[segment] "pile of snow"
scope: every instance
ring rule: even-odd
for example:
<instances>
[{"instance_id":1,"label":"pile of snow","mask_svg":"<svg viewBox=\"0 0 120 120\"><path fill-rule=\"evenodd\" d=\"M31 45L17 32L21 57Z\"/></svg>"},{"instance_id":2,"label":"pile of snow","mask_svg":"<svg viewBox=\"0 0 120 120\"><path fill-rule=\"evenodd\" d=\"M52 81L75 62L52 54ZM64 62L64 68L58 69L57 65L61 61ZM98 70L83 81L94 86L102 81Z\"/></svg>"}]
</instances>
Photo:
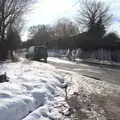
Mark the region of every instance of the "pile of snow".
<instances>
[{"instance_id":1,"label":"pile of snow","mask_svg":"<svg viewBox=\"0 0 120 120\"><path fill-rule=\"evenodd\" d=\"M28 60L21 59L20 62L14 63L5 63L0 65L0 74L2 74L6 72L8 77L10 81L5 83L1 83L0 86L0 120L50 120L52 119L61 120L62 116L63 115L59 112L61 108L58 107L62 105L60 104L66 104L64 98L64 91L61 87L61 86L63 82L63 77L59 75L54 67L50 65L44 63L28 61Z\"/></svg>"}]
</instances>

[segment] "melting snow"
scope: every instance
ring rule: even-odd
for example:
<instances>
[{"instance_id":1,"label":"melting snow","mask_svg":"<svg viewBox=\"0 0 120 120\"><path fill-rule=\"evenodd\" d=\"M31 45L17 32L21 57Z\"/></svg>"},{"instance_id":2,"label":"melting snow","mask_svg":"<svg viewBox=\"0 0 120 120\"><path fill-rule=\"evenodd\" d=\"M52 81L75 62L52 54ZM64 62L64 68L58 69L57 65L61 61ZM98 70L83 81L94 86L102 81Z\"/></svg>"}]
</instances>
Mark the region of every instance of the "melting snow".
<instances>
[{"instance_id":1,"label":"melting snow","mask_svg":"<svg viewBox=\"0 0 120 120\"><path fill-rule=\"evenodd\" d=\"M0 86L0 120L47 120L54 119L61 120L62 116L59 109L56 106L60 104L61 101L65 103L64 96L64 91L61 87L61 86L64 81L63 82L63 77L57 73L56 69L52 66L44 63L28 61L28 60L21 59L20 62L14 63L5 63L0 65L0 74L6 72L8 77L10 81L6 83L1 83Z\"/></svg>"}]
</instances>

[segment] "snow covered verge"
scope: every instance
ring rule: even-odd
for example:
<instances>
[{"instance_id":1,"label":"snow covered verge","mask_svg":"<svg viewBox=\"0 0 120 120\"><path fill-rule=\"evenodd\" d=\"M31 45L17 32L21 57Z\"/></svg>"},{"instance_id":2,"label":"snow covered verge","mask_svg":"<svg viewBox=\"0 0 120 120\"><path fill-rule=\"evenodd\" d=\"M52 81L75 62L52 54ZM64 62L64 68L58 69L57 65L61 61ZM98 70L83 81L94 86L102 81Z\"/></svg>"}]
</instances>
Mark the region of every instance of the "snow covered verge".
<instances>
[{"instance_id":1,"label":"snow covered verge","mask_svg":"<svg viewBox=\"0 0 120 120\"><path fill-rule=\"evenodd\" d=\"M70 71L60 70L64 75L65 76L65 80L68 84L69 85L67 89L67 95L68 99L67 100L70 107L71 105L71 111L73 114L71 115L71 119L74 120L120 120L120 98L120 86L103 81L98 80L84 76L81 75Z\"/></svg>"},{"instance_id":2,"label":"snow covered verge","mask_svg":"<svg viewBox=\"0 0 120 120\"><path fill-rule=\"evenodd\" d=\"M65 95L62 86L64 79L57 71L53 66L43 63L21 59L19 62L13 63L5 63L0 65L0 74L6 72L8 77L9 77L10 82L1 83L0 86L0 120L60 120L64 119L62 112L67 109L67 105L64 98Z\"/></svg>"}]
</instances>

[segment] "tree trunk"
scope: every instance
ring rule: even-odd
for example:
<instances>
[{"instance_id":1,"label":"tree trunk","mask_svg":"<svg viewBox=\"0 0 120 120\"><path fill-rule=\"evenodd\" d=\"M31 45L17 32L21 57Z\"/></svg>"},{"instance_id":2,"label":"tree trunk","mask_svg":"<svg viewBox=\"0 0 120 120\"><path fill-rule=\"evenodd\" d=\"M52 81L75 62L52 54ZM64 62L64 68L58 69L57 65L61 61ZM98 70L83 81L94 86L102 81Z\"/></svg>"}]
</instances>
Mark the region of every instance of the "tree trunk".
<instances>
[{"instance_id":1,"label":"tree trunk","mask_svg":"<svg viewBox=\"0 0 120 120\"><path fill-rule=\"evenodd\" d=\"M13 50L10 50L10 52L11 60L14 61L14 59Z\"/></svg>"}]
</instances>

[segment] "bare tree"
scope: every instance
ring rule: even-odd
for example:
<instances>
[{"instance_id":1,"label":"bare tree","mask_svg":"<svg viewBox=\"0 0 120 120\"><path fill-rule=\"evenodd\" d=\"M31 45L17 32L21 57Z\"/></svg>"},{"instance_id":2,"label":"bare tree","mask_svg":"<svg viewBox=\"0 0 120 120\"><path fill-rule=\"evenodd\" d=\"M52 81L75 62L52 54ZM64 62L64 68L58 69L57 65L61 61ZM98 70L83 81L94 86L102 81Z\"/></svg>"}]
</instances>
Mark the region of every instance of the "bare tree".
<instances>
[{"instance_id":1,"label":"bare tree","mask_svg":"<svg viewBox=\"0 0 120 120\"><path fill-rule=\"evenodd\" d=\"M20 18L23 14L24 12L25 14L25 10L26 12L29 4L30 6L30 3L34 0L0 0L0 59L6 59L7 57L9 48L9 44L7 44L7 32L10 26L10 25L14 24L15 27L15 23L17 23L16 25L18 26L18 21L16 20L20 19ZM17 26L16 28L18 28Z\"/></svg>"},{"instance_id":2,"label":"bare tree","mask_svg":"<svg viewBox=\"0 0 120 120\"><path fill-rule=\"evenodd\" d=\"M29 31L29 39L33 38L34 35L35 37L35 34L39 31L40 27L40 25L33 25L35 26L31 26L28 31Z\"/></svg>"},{"instance_id":3,"label":"bare tree","mask_svg":"<svg viewBox=\"0 0 120 120\"><path fill-rule=\"evenodd\" d=\"M0 0L0 34L1 40L4 40L5 36L5 34L9 25L15 23L15 22L17 19L19 17L24 13L27 7L30 2L30 0Z\"/></svg>"},{"instance_id":4,"label":"bare tree","mask_svg":"<svg viewBox=\"0 0 120 120\"><path fill-rule=\"evenodd\" d=\"M12 25L10 25L8 30L7 33L7 38L6 45L7 45L10 52L10 54L13 61L15 56L13 55L13 51L14 51L18 48L19 48L21 41L20 36L18 32L14 26Z\"/></svg>"},{"instance_id":5,"label":"bare tree","mask_svg":"<svg viewBox=\"0 0 120 120\"><path fill-rule=\"evenodd\" d=\"M78 26L73 22L70 20L66 18L62 18L60 19L59 19L54 27L55 31L55 36L60 37L65 37L68 36L66 37L71 36L78 34L79 32Z\"/></svg>"},{"instance_id":6,"label":"bare tree","mask_svg":"<svg viewBox=\"0 0 120 120\"><path fill-rule=\"evenodd\" d=\"M54 39L54 32L51 26L47 25L37 25L35 26L31 26L29 29L29 39L32 39L34 45L38 45L42 44L47 45L47 44L49 41Z\"/></svg>"},{"instance_id":7,"label":"bare tree","mask_svg":"<svg viewBox=\"0 0 120 120\"><path fill-rule=\"evenodd\" d=\"M80 25L83 26L89 30L90 29L95 25L100 23L102 25L105 27L107 27L111 22L112 15L110 14L109 13L109 6L106 6L105 3L101 2L102 1L90 0L85 0L81 2L80 3L80 10L78 11L79 13L77 20Z\"/></svg>"}]
</instances>

